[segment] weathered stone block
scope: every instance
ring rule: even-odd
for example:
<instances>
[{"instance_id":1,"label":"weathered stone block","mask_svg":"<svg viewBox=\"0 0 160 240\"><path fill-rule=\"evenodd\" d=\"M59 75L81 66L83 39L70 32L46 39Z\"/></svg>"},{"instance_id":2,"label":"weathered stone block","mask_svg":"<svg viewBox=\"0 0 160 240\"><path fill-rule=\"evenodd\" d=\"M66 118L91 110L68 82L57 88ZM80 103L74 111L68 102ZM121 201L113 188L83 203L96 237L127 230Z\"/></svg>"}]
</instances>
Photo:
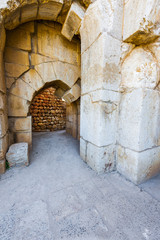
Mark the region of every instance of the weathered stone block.
<instances>
[{"instance_id":1,"label":"weathered stone block","mask_svg":"<svg viewBox=\"0 0 160 240\"><path fill-rule=\"evenodd\" d=\"M65 21L63 25L62 30L61 32L63 36L67 38L67 39L71 41L74 35L79 30L81 23L82 20L84 16L85 10L78 2L73 2L70 9L68 13Z\"/></svg>"},{"instance_id":2,"label":"weathered stone block","mask_svg":"<svg viewBox=\"0 0 160 240\"><path fill-rule=\"evenodd\" d=\"M19 131L22 132L22 131L25 132L23 131L27 132L32 131L32 118L30 115L29 117L23 118L9 118L9 129L10 131L19 132Z\"/></svg>"},{"instance_id":3,"label":"weathered stone block","mask_svg":"<svg viewBox=\"0 0 160 240\"><path fill-rule=\"evenodd\" d=\"M115 146L112 145L108 146L99 147L88 142L87 145L87 152L86 161L87 163L91 168L99 173L105 172L106 171L108 172L113 170L115 165Z\"/></svg>"},{"instance_id":4,"label":"weathered stone block","mask_svg":"<svg viewBox=\"0 0 160 240\"><path fill-rule=\"evenodd\" d=\"M82 74L82 94L99 89L103 88L104 89L108 89L116 91L119 89L120 81L121 81L120 70L121 45L120 41L115 39L108 35L109 34L104 33L94 42L90 48L85 51L82 55L82 68L81 66Z\"/></svg>"},{"instance_id":5,"label":"weathered stone block","mask_svg":"<svg viewBox=\"0 0 160 240\"><path fill-rule=\"evenodd\" d=\"M122 88L149 88L153 89L156 87L159 80L159 69L157 64L153 56L150 51L146 51L141 47L136 47L125 60L122 66L122 82L121 84Z\"/></svg>"},{"instance_id":6,"label":"weathered stone block","mask_svg":"<svg viewBox=\"0 0 160 240\"><path fill-rule=\"evenodd\" d=\"M57 17L61 10L63 5L63 0L50 0L44 1L46 0L40 0L40 4L38 14L38 19L40 19L56 21Z\"/></svg>"},{"instance_id":7,"label":"weathered stone block","mask_svg":"<svg viewBox=\"0 0 160 240\"><path fill-rule=\"evenodd\" d=\"M3 52L5 46L6 36L6 32L4 27L1 23L0 26L0 40L1 38L0 47L0 52Z\"/></svg>"},{"instance_id":8,"label":"weathered stone block","mask_svg":"<svg viewBox=\"0 0 160 240\"><path fill-rule=\"evenodd\" d=\"M28 70L29 70L29 64L28 66L24 65L22 65L11 63L5 63L5 70L7 77L13 77L17 78L21 76L22 74Z\"/></svg>"},{"instance_id":9,"label":"weathered stone block","mask_svg":"<svg viewBox=\"0 0 160 240\"><path fill-rule=\"evenodd\" d=\"M38 69L41 69L42 73L43 73L44 70L44 73L45 73L45 71L44 69L43 71L43 65L42 68L38 68L37 66L37 71L33 69L31 69L24 74L21 78L22 80L28 84L36 91L40 90L44 85L44 83L42 79L38 73L37 74ZM36 67L35 68L36 70Z\"/></svg>"},{"instance_id":10,"label":"weathered stone block","mask_svg":"<svg viewBox=\"0 0 160 240\"><path fill-rule=\"evenodd\" d=\"M160 133L159 129L160 117L160 94L158 91L138 89L131 92L125 93L122 96L120 107L119 125L118 136L118 142L123 146L131 149L137 151L142 151L148 148L151 148L160 145Z\"/></svg>"},{"instance_id":11,"label":"weathered stone block","mask_svg":"<svg viewBox=\"0 0 160 240\"><path fill-rule=\"evenodd\" d=\"M5 173L6 167L6 161L4 160L0 160L0 174L1 174Z\"/></svg>"},{"instance_id":12,"label":"weathered stone block","mask_svg":"<svg viewBox=\"0 0 160 240\"><path fill-rule=\"evenodd\" d=\"M129 0L125 2L124 9L123 30L123 41L133 43L137 45L144 44L152 41L156 39L159 34L159 27L160 19L159 15L160 11L160 1L146 0L140 0L142 1L136 0ZM134 10L132 9L136 9L136 11Z\"/></svg>"},{"instance_id":13,"label":"weathered stone block","mask_svg":"<svg viewBox=\"0 0 160 240\"><path fill-rule=\"evenodd\" d=\"M33 99L33 96L35 92L36 91L25 82L21 79L17 79L16 81L10 90L10 93L14 95L30 101Z\"/></svg>"},{"instance_id":14,"label":"weathered stone block","mask_svg":"<svg viewBox=\"0 0 160 240\"><path fill-rule=\"evenodd\" d=\"M28 52L24 51L21 51L13 48L7 47L5 48L4 57L4 61L7 63L13 63L23 65L29 66L29 57Z\"/></svg>"},{"instance_id":15,"label":"weathered stone block","mask_svg":"<svg viewBox=\"0 0 160 240\"><path fill-rule=\"evenodd\" d=\"M130 180L136 184L139 184L152 177L159 173L160 169L160 147L146 150L147 151L138 152L125 148L118 146L117 155L117 170L126 177Z\"/></svg>"},{"instance_id":16,"label":"weathered stone block","mask_svg":"<svg viewBox=\"0 0 160 240\"><path fill-rule=\"evenodd\" d=\"M18 28L11 31L8 31L7 34L6 42L6 46L11 47L17 48L19 49L26 50L30 51L31 49L31 39L30 32L25 30L21 28Z\"/></svg>"},{"instance_id":17,"label":"weathered stone block","mask_svg":"<svg viewBox=\"0 0 160 240\"><path fill-rule=\"evenodd\" d=\"M121 40L122 36L121 30L122 28L123 5L123 4L122 0L114 1L116 0L98 0L89 6L86 12L80 29L81 39L81 52L84 53L84 51L90 47L101 34L105 32L117 39Z\"/></svg>"},{"instance_id":18,"label":"weathered stone block","mask_svg":"<svg viewBox=\"0 0 160 240\"><path fill-rule=\"evenodd\" d=\"M7 115L6 114L1 112L0 115L0 137L3 137L5 134L6 136L6 134L8 127L8 122Z\"/></svg>"},{"instance_id":19,"label":"weathered stone block","mask_svg":"<svg viewBox=\"0 0 160 240\"><path fill-rule=\"evenodd\" d=\"M36 19L37 18L38 6L37 0L35 1L31 1L34 3L26 5L23 7L22 6L21 13L21 23L28 22Z\"/></svg>"},{"instance_id":20,"label":"weathered stone block","mask_svg":"<svg viewBox=\"0 0 160 240\"><path fill-rule=\"evenodd\" d=\"M4 93L6 93L6 86L5 82L4 67L3 56L3 52L0 52L0 90Z\"/></svg>"},{"instance_id":21,"label":"weathered stone block","mask_svg":"<svg viewBox=\"0 0 160 240\"><path fill-rule=\"evenodd\" d=\"M54 60L48 57L43 56L39 54L32 53L31 56L31 65L36 65L51 61L52 61Z\"/></svg>"},{"instance_id":22,"label":"weathered stone block","mask_svg":"<svg viewBox=\"0 0 160 240\"><path fill-rule=\"evenodd\" d=\"M68 103L70 103L76 101L81 95L81 89L79 85L77 84L74 85L74 86L63 95L63 99Z\"/></svg>"},{"instance_id":23,"label":"weathered stone block","mask_svg":"<svg viewBox=\"0 0 160 240\"><path fill-rule=\"evenodd\" d=\"M77 45L79 44L79 41L70 42L62 36L60 31L61 31L60 27L56 24L52 26L47 26L43 24L38 24L38 47L39 53L45 56L47 56L55 60L59 60L60 61L78 65L79 64L78 59Z\"/></svg>"},{"instance_id":24,"label":"weathered stone block","mask_svg":"<svg viewBox=\"0 0 160 240\"><path fill-rule=\"evenodd\" d=\"M117 126L118 112L119 94L115 92L109 91L104 91L102 95L102 92L99 97L97 94L99 93L93 92L92 94L88 94L83 96L81 96L81 130L80 134L83 139L88 141L94 144L99 147L108 145L113 144L116 142L116 134Z\"/></svg>"},{"instance_id":25,"label":"weathered stone block","mask_svg":"<svg viewBox=\"0 0 160 240\"><path fill-rule=\"evenodd\" d=\"M5 159L5 155L8 148L9 142L8 143L9 138L8 140L8 134L7 134L1 138L0 139L0 158L1 160Z\"/></svg>"},{"instance_id":26,"label":"weathered stone block","mask_svg":"<svg viewBox=\"0 0 160 240\"><path fill-rule=\"evenodd\" d=\"M31 148L32 144L32 131L30 132L18 132L14 133L15 142L18 143L24 142L28 143L28 144Z\"/></svg>"},{"instance_id":27,"label":"weathered stone block","mask_svg":"<svg viewBox=\"0 0 160 240\"><path fill-rule=\"evenodd\" d=\"M58 61L59 62L54 62L53 65L54 71L56 75L56 80L60 80L67 85L67 86L71 88L81 76L81 71L80 66L73 65L71 64L65 63Z\"/></svg>"},{"instance_id":28,"label":"weathered stone block","mask_svg":"<svg viewBox=\"0 0 160 240\"><path fill-rule=\"evenodd\" d=\"M5 19L4 21L4 25L6 29L11 30L17 27L20 23L20 8L18 8L10 12L10 14L3 19Z\"/></svg>"},{"instance_id":29,"label":"weathered stone block","mask_svg":"<svg viewBox=\"0 0 160 240\"><path fill-rule=\"evenodd\" d=\"M86 162L87 154L87 144L88 142L84 140L84 139L80 137L80 155L82 159Z\"/></svg>"},{"instance_id":30,"label":"weathered stone block","mask_svg":"<svg viewBox=\"0 0 160 240\"><path fill-rule=\"evenodd\" d=\"M22 165L28 166L29 164L28 147L28 143L24 143L25 142L21 143L17 143L10 146L9 150L6 155L6 160L7 158L10 167L19 166L24 166Z\"/></svg>"},{"instance_id":31,"label":"weathered stone block","mask_svg":"<svg viewBox=\"0 0 160 240\"><path fill-rule=\"evenodd\" d=\"M11 94L9 94L8 97L8 116L20 117L24 117L27 116L29 108L29 104L27 100L21 98L13 95Z\"/></svg>"}]
</instances>

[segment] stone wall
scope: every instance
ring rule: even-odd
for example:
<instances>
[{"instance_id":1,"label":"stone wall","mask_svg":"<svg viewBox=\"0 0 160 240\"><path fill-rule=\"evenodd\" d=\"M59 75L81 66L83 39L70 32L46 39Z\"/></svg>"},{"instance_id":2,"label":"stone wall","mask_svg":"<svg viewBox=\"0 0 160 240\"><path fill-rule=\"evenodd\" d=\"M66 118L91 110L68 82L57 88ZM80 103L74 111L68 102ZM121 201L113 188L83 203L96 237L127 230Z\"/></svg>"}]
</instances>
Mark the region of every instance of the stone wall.
<instances>
[{"instance_id":1,"label":"stone wall","mask_svg":"<svg viewBox=\"0 0 160 240\"><path fill-rule=\"evenodd\" d=\"M44 90L34 97L34 98L31 104L29 113L32 117L32 130L35 131L50 131L61 130L65 129L66 125L66 103L60 98L56 96L55 95L55 89L51 87L49 88Z\"/></svg>"},{"instance_id":2,"label":"stone wall","mask_svg":"<svg viewBox=\"0 0 160 240\"><path fill-rule=\"evenodd\" d=\"M78 98L78 100L72 103L67 105L66 112L66 132L70 134L75 138L79 140L80 138L80 101Z\"/></svg>"},{"instance_id":3,"label":"stone wall","mask_svg":"<svg viewBox=\"0 0 160 240\"><path fill-rule=\"evenodd\" d=\"M80 40L76 37L70 42L61 35L61 29L62 27L59 23L43 21L33 22L33 21L22 25L15 29L7 32L6 39L6 46L4 51L5 69L5 73L8 97L9 134L10 143L26 141L31 145L32 139L32 127L31 118L28 117L29 113L29 108L35 95L44 88L47 88L53 86L56 90L55 95L61 98L64 94L64 99L70 102L77 100L80 95L80 87L77 81L79 82L80 76ZM20 126L19 128L17 124L16 119ZM26 125L22 123L26 121Z\"/></svg>"},{"instance_id":4,"label":"stone wall","mask_svg":"<svg viewBox=\"0 0 160 240\"><path fill-rule=\"evenodd\" d=\"M4 27L0 25L0 65L0 174L5 172L5 156L8 146L8 124L7 111L7 107L6 88L5 77L4 68L4 64L3 57L5 42L6 36Z\"/></svg>"}]
</instances>

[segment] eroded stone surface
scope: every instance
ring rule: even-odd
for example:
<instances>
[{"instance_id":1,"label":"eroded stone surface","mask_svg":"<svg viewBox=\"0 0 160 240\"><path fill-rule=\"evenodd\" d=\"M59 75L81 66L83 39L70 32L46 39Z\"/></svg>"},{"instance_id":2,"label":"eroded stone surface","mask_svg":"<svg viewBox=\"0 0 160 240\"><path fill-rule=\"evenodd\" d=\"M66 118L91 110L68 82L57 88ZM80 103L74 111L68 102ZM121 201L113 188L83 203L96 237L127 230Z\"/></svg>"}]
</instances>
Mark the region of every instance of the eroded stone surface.
<instances>
[{"instance_id":1,"label":"eroded stone surface","mask_svg":"<svg viewBox=\"0 0 160 240\"><path fill-rule=\"evenodd\" d=\"M24 166L22 165L28 166L29 164L28 147L28 143L22 142L24 143L18 143L11 145L6 155L6 158L8 162L10 167L19 166Z\"/></svg>"},{"instance_id":2,"label":"eroded stone surface","mask_svg":"<svg viewBox=\"0 0 160 240\"><path fill-rule=\"evenodd\" d=\"M147 193L145 189L150 186L148 181L146 188L141 189L125 179L115 172L108 174L98 175L88 167L80 158L78 152L78 142L62 131L54 133L40 133L34 134L33 150L30 157L31 163L28 168L13 168L6 172L6 175L1 176L0 187L0 227L0 238L7 240L14 238L16 240L23 239L28 240L32 239L49 240L58 240L62 237L66 240L92 240L107 239L112 240L123 239L138 239L143 240L147 236L151 239L158 240L160 236L159 224L160 204L160 199L153 193L158 189L159 181L156 189L152 184L152 193Z\"/></svg>"}]
</instances>

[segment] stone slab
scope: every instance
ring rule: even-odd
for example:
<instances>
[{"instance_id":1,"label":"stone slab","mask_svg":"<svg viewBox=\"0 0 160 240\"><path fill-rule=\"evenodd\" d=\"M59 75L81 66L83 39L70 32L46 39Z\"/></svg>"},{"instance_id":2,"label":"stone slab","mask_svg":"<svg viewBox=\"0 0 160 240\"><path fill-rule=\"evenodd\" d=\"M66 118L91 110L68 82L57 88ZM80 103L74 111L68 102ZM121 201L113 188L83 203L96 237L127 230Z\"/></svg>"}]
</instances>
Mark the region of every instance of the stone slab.
<instances>
[{"instance_id":1,"label":"stone slab","mask_svg":"<svg viewBox=\"0 0 160 240\"><path fill-rule=\"evenodd\" d=\"M21 142L23 143L18 143L11 145L6 155L6 158L8 162L10 167L19 166L28 166L29 164L28 147L28 143Z\"/></svg>"}]
</instances>

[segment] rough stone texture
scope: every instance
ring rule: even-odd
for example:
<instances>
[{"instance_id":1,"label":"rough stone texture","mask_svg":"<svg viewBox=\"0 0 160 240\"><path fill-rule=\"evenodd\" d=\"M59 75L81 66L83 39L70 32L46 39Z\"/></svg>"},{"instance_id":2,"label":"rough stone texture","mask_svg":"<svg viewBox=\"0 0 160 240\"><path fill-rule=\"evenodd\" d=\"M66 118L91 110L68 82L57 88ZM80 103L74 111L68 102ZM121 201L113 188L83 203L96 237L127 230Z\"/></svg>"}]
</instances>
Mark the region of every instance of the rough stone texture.
<instances>
[{"instance_id":1,"label":"rough stone texture","mask_svg":"<svg viewBox=\"0 0 160 240\"><path fill-rule=\"evenodd\" d=\"M17 118L9 118L9 134L10 132L9 140L10 144L23 142L27 142L31 148L32 142L32 118L30 115L29 117Z\"/></svg>"},{"instance_id":2,"label":"rough stone texture","mask_svg":"<svg viewBox=\"0 0 160 240\"><path fill-rule=\"evenodd\" d=\"M80 101L78 98L78 100L70 104L67 104L66 107L66 132L70 134L75 138L79 140L80 138Z\"/></svg>"},{"instance_id":3,"label":"rough stone texture","mask_svg":"<svg viewBox=\"0 0 160 240\"><path fill-rule=\"evenodd\" d=\"M79 84L76 83L74 86L63 95L63 99L68 103L70 103L76 101L79 97L80 99L81 93L81 86L80 88Z\"/></svg>"},{"instance_id":4,"label":"rough stone texture","mask_svg":"<svg viewBox=\"0 0 160 240\"><path fill-rule=\"evenodd\" d=\"M158 0L155 1L151 0L140 0L142 1L136 0L126 0L125 2L124 9L123 30L123 40L126 42L130 42L134 44L138 45L150 42L156 39L159 35L159 31L160 19L159 15L160 9L160 1ZM137 9L137 11L133 11L133 9Z\"/></svg>"},{"instance_id":5,"label":"rough stone texture","mask_svg":"<svg viewBox=\"0 0 160 240\"><path fill-rule=\"evenodd\" d=\"M22 165L28 166L29 164L28 147L28 143L24 143L24 142L22 143L18 143L11 145L6 155L6 158L8 162L10 167L19 166L24 166Z\"/></svg>"},{"instance_id":6,"label":"rough stone texture","mask_svg":"<svg viewBox=\"0 0 160 240\"><path fill-rule=\"evenodd\" d=\"M69 40L71 41L75 33L76 34L78 32L81 25L81 22L84 16L85 11L83 7L82 9L82 6L76 2L73 2L71 6L67 16L63 25L62 30L61 32L63 36L64 36Z\"/></svg>"},{"instance_id":7,"label":"rough stone texture","mask_svg":"<svg viewBox=\"0 0 160 240\"><path fill-rule=\"evenodd\" d=\"M55 96L55 89L53 88L49 88L37 94L34 98L31 104L29 113L32 117L32 126L33 131L50 131L61 130L65 129L66 125L66 104L62 99Z\"/></svg>"},{"instance_id":8,"label":"rough stone texture","mask_svg":"<svg viewBox=\"0 0 160 240\"><path fill-rule=\"evenodd\" d=\"M60 88L63 96L66 90L71 89L74 99L71 101L79 99L80 93L80 89L77 85L78 91L76 89L76 84L72 89L72 87L80 77L80 53L79 40L75 39L71 42L68 42L61 34L61 25L51 22L44 22L42 23L36 23L32 22L22 25L16 29L11 31L7 31L7 38L5 52L5 70L7 79L8 97L8 110L9 116L20 117L24 117L28 115L29 110L29 106L35 94L47 84L52 82L57 89Z\"/></svg>"},{"instance_id":9,"label":"rough stone texture","mask_svg":"<svg viewBox=\"0 0 160 240\"><path fill-rule=\"evenodd\" d=\"M62 8L63 4L63 0L48 0L47 2L43 0L41 0L40 3L41 3L39 7L38 15L38 19L43 19L55 21L57 19L58 15L60 12Z\"/></svg>"},{"instance_id":10,"label":"rough stone texture","mask_svg":"<svg viewBox=\"0 0 160 240\"><path fill-rule=\"evenodd\" d=\"M78 153L79 149L79 142L75 140L63 131L51 133L34 133L33 150L30 156L30 166L27 168L13 168L7 171L5 175L1 176L0 187L0 239L7 240L15 239L16 240L54 240L58 240L62 239L69 240L131 240L135 239L142 240L160 240L159 220L160 210L159 177L155 183L150 181L139 188L115 172L107 174L98 175L88 167L80 158Z\"/></svg>"}]
</instances>

